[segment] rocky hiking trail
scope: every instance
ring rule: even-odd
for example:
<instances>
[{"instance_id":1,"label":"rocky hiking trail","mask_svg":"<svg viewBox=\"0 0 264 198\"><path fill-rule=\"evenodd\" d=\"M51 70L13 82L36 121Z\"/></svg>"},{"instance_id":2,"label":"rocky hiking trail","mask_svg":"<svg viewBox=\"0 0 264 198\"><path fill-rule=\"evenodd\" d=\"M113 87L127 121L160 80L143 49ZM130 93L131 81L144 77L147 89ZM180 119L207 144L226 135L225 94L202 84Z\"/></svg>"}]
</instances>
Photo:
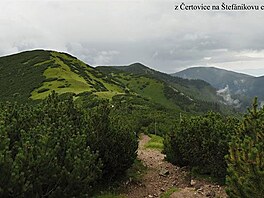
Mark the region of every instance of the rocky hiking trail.
<instances>
[{"instance_id":1,"label":"rocky hiking trail","mask_svg":"<svg viewBox=\"0 0 264 198\"><path fill-rule=\"evenodd\" d=\"M170 194L170 196L167 195L166 197L177 198L192 198L215 197L219 197L223 198L227 197L224 188L216 184L213 184L207 181L199 179L192 179L188 171L183 168L179 168L164 160L165 155L158 150L145 148L145 144L150 140L149 136L142 134L140 138L139 146L138 151L138 157L146 167L147 169L142 179L138 182L128 182L125 187L127 193L124 194L125 197L132 198L146 198L165 197L164 194ZM172 193L167 193L170 191Z\"/></svg>"}]
</instances>

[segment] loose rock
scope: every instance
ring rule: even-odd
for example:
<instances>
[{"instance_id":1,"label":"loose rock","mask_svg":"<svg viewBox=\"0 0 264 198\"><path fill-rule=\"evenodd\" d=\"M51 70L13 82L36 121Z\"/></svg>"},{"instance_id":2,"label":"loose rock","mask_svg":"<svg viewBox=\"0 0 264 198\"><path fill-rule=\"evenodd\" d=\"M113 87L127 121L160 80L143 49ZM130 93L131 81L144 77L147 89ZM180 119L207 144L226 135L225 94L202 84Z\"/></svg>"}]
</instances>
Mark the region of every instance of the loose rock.
<instances>
[{"instance_id":1,"label":"loose rock","mask_svg":"<svg viewBox=\"0 0 264 198\"><path fill-rule=\"evenodd\" d=\"M169 174L169 170L165 169L161 169L161 171L159 173L160 176L168 176Z\"/></svg>"}]
</instances>

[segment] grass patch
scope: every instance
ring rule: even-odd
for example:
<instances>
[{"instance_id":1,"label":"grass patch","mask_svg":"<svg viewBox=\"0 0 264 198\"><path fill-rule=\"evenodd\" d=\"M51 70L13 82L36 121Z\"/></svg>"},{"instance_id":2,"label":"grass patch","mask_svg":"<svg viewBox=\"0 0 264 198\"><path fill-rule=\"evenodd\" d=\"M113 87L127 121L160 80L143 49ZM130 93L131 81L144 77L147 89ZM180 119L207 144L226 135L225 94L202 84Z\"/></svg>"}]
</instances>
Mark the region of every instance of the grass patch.
<instances>
[{"instance_id":1,"label":"grass patch","mask_svg":"<svg viewBox=\"0 0 264 198\"><path fill-rule=\"evenodd\" d=\"M163 150L164 146L163 142L164 138L160 136L151 134L152 135L149 135L151 139L150 140L147 144L146 142L145 148L155 149L159 150Z\"/></svg>"},{"instance_id":2,"label":"grass patch","mask_svg":"<svg viewBox=\"0 0 264 198\"><path fill-rule=\"evenodd\" d=\"M98 97L107 99L111 100L113 96L120 94L122 94L118 92L106 91L100 91L102 92L97 92L94 94L98 96Z\"/></svg>"},{"instance_id":3,"label":"grass patch","mask_svg":"<svg viewBox=\"0 0 264 198\"><path fill-rule=\"evenodd\" d=\"M128 89L132 92L136 93L144 97L152 100L153 102L161 104L166 107L170 109L174 109L176 107L175 106L172 101L169 100L165 97L164 92L164 86L163 82L150 78L147 77L130 74L124 75L126 74L122 73L115 77L119 80L119 81L126 85Z\"/></svg>"},{"instance_id":4,"label":"grass patch","mask_svg":"<svg viewBox=\"0 0 264 198\"><path fill-rule=\"evenodd\" d=\"M134 182L139 182L141 180L147 169L147 167L143 165L143 163L139 160L137 158L131 168L127 170L127 175L126 177L130 180Z\"/></svg>"},{"instance_id":5,"label":"grass patch","mask_svg":"<svg viewBox=\"0 0 264 198\"><path fill-rule=\"evenodd\" d=\"M31 92L31 99L43 99L47 97L51 92L53 90L59 94L63 94L69 92L77 94L84 92L89 92L94 91L98 92L98 96L102 98L111 99L115 95L122 93L123 91L122 87L107 81L101 77L105 77L105 75L90 67L86 65L81 61L70 56L62 53L54 52L50 52L50 64L48 68L42 73L46 79L42 82L41 86ZM42 92L42 90L46 90L48 87L49 91Z\"/></svg>"},{"instance_id":6,"label":"grass patch","mask_svg":"<svg viewBox=\"0 0 264 198\"><path fill-rule=\"evenodd\" d=\"M165 192L161 194L160 198L168 198L175 192L179 191L179 189L175 187L173 187L169 189Z\"/></svg>"},{"instance_id":7,"label":"grass patch","mask_svg":"<svg viewBox=\"0 0 264 198\"><path fill-rule=\"evenodd\" d=\"M107 193L93 197L96 198L125 198L125 196L113 194L111 193Z\"/></svg>"},{"instance_id":8,"label":"grass patch","mask_svg":"<svg viewBox=\"0 0 264 198\"><path fill-rule=\"evenodd\" d=\"M31 94L31 98L34 99L41 99L45 98L50 94L52 90L54 90L58 93L61 94L69 92L72 92L77 94L86 91L90 91L94 88L91 88L89 84L87 83L83 77L71 71L70 67L63 62L60 58L61 56L64 57L63 54L62 54L55 52L51 52L52 57L51 59L60 67L51 67L51 66L46 69L43 74L46 78L42 84L43 85L39 88L34 90ZM50 91L43 92L39 92L39 90L46 89L49 87ZM56 77L56 80L49 82L50 80L48 79L55 79ZM64 79L63 81L57 81L57 79ZM67 86L67 84L71 84L71 86Z\"/></svg>"}]
</instances>

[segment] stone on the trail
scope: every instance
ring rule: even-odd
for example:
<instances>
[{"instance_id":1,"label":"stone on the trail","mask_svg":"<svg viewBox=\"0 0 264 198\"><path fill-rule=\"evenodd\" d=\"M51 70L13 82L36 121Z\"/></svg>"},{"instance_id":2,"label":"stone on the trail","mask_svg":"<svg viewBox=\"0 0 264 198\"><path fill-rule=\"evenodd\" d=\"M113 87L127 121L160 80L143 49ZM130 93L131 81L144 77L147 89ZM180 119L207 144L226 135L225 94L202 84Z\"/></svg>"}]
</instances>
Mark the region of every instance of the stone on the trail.
<instances>
[{"instance_id":1,"label":"stone on the trail","mask_svg":"<svg viewBox=\"0 0 264 198\"><path fill-rule=\"evenodd\" d=\"M197 184L194 186L195 190L202 189L203 187L203 185L201 184Z\"/></svg>"},{"instance_id":2,"label":"stone on the trail","mask_svg":"<svg viewBox=\"0 0 264 198\"><path fill-rule=\"evenodd\" d=\"M203 188L201 188L196 191L196 192L200 194L204 195L204 191Z\"/></svg>"},{"instance_id":3,"label":"stone on the trail","mask_svg":"<svg viewBox=\"0 0 264 198\"><path fill-rule=\"evenodd\" d=\"M165 192L165 189L163 188L161 188L160 191Z\"/></svg>"},{"instance_id":4,"label":"stone on the trail","mask_svg":"<svg viewBox=\"0 0 264 198\"><path fill-rule=\"evenodd\" d=\"M169 170L165 169L161 169L159 173L160 176L165 176L169 175Z\"/></svg>"},{"instance_id":5,"label":"stone on the trail","mask_svg":"<svg viewBox=\"0 0 264 198\"><path fill-rule=\"evenodd\" d=\"M153 198L153 196L152 195L148 195L149 198Z\"/></svg>"},{"instance_id":6,"label":"stone on the trail","mask_svg":"<svg viewBox=\"0 0 264 198\"><path fill-rule=\"evenodd\" d=\"M195 180L191 180L190 184L192 185L190 186L194 186L196 183L196 181Z\"/></svg>"},{"instance_id":7,"label":"stone on the trail","mask_svg":"<svg viewBox=\"0 0 264 198\"><path fill-rule=\"evenodd\" d=\"M206 193L206 197L208 197L212 198L216 196L215 192L211 190L212 191L210 191Z\"/></svg>"}]
</instances>

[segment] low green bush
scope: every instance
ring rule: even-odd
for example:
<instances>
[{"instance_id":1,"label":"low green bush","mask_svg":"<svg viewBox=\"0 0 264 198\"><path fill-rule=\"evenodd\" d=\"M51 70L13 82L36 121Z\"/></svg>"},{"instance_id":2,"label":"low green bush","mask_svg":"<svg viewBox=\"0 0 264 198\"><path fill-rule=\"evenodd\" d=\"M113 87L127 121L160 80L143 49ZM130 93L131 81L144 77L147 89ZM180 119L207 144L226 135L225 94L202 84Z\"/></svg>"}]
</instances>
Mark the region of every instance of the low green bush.
<instances>
[{"instance_id":1,"label":"low green bush","mask_svg":"<svg viewBox=\"0 0 264 198\"><path fill-rule=\"evenodd\" d=\"M202 174L209 174L215 177L220 178L224 178L226 174L226 167L227 167L224 156L228 153L228 143L232 134L234 133L235 126L238 121L233 118L226 118L216 113L209 113L204 116L199 116L188 118L182 118L176 130L167 135L164 142L164 151L168 160L171 162L180 166L190 166L191 168L195 167Z\"/></svg>"},{"instance_id":2,"label":"low green bush","mask_svg":"<svg viewBox=\"0 0 264 198\"><path fill-rule=\"evenodd\" d=\"M89 117L89 125L92 132L89 134L88 143L92 149L98 151L103 163L103 174L105 179L110 180L125 173L128 168L131 167L137 155L136 152L138 145L136 135L126 123L126 121L122 119L119 119L119 116L114 114L110 116L111 107L108 104L108 102L104 102L102 101L100 105L96 107L90 112Z\"/></svg>"},{"instance_id":3,"label":"low green bush","mask_svg":"<svg viewBox=\"0 0 264 198\"><path fill-rule=\"evenodd\" d=\"M114 176L122 173L131 166L136 157L137 142L136 137L132 131L123 123L117 122L114 117L110 117L110 111L108 106L98 107L88 111L84 111L76 107L71 97L67 99L64 97L60 98L57 94L53 93L47 99L36 106L22 105L11 104L11 103L0 104L0 197L91 197L96 183L97 184L109 175Z\"/></svg>"},{"instance_id":4,"label":"low green bush","mask_svg":"<svg viewBox=\"0 0 264 198\"><path fill-rule=\"evenodd\" d=\"M41 89L36 92L41 93L51 90L49 88L43 88Z\"/></svg>"}]
</instances>

